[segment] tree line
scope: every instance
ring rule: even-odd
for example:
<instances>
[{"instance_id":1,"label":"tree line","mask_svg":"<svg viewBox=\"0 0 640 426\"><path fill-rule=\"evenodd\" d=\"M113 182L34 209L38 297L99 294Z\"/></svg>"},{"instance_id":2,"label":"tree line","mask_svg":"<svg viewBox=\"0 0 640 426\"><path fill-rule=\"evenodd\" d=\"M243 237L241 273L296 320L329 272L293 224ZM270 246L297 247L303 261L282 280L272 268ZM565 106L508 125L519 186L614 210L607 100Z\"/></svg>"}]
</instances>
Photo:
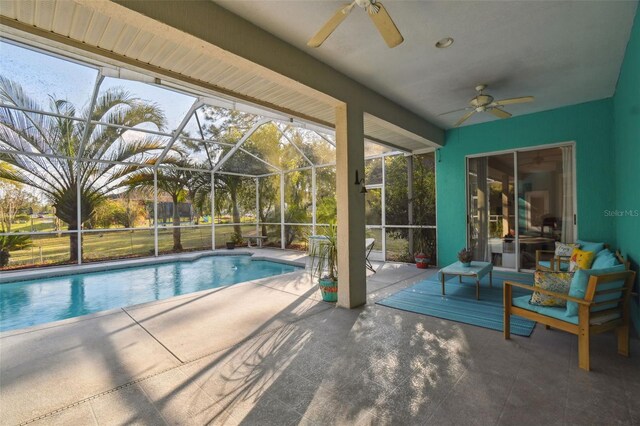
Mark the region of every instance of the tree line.
<instances>
[{"instance_id":1,"label":"tree line","mask_svg":"<svg viewBox=\"0 0 640 426\"><path fill-rule=\"evenodd\" d=\"M0 75L0 101L24 109L0 108L0 145L5 151L0 154L0 195L6 203L0 212L1 232L9 232L20 210L24 212L27 203L50 205L57 219L66 224L68 231L115 226L132 227L153 215L144 199L152 199L155 180L160 197L168 197L173 206L173 251L182 251L179 204L190 203L196 216L229 213L234 224L234 238L240 239L242 211L255 211L255 178L220 173L215 175L214 186L217 202L213 210L211 204L212 183L209 172L231 148L210 141L234 144L259 120L258 116L216 107L203 107L201 114L203 121L199 135L181 134L163 158L165 142L160 136L131 129L152 126L159 131L166 131L166 116L158 105L143 100L120 88L110 89L100 94L92 107L79 111L68 101L51 96L46 108L31 98L18 83ZM309 166L305 156L312 161L331 162L331 149L318 144L302 132L268 123L260 127L227 162L220 170L258 175L275 171L267 163L285 171ZM302 170L287 173L286 206L285 220L291 222L310 221L310 174ZM258 213L262 222L279 221L280 199L279 176L260 178ZM69 240L70 261L77 261L78 235L71 232ZM319 183L334 187L335 173L324 171ZM330 215L330 209L323 205L320 209ZM41 111L55 113L50 115L26 111ZM0 248L8 251L6 239ZM288 142L283 142L283 133L287 134ZM78 201L81 208L78 216Z\"/></svg>"},{"instance_id":2,"label":"tree line","mask_svg":"<svg viewBox=\"0 0 640 426\"><path fill-rule=\"evenodd\" d=\"M161 132L167 132L167 118L159 106L138 97L121 88L112 88L101 93L92 107L79 110L68 101L50 96L48 106L40 105L24 91L21 85L0 75L0 101L22 109L0 108L0 223L0 232L9 233L21 215L52 209L57 220L66 224L68 230L120 227L129 228L152 223L154 190L157 181L158 197L172 204L173 251L182 251L180 205L188 204L192 210L189 215L197 225L205 217L229 215L234 227L234 240L240 240L242 218L247 213L256 214L256 178L223 173L239 173L257 176L284 170L284 222L289 223L310 223L312 219L312 174L310 164L329 164L335 162L335 149L312 132L268 122L259 127L219 169L212 184L210 171L226 157L234 144L256 125L260 116L205 105L198 113L198 134L181 133L169 150L165 153L166 141L141 129L151 126ZM413 168L409 170L407 157L397 156L366 162L367 183L379 178L381 160L386 162L386 224L435 224L435 179L433 155L413 156ZM267 223L281 223L280 174L258 178L258 218L263 236L269 234ZM333 223L336 217L335 166L316 167L316 223ZM0 250L15 250L28 246L28 235L16 238L0 237ZM305 237L305 227L293 225L285 227L285 246ZM409 250L427 243L428 236L407 229L394 231L398 237L419 240ZM79 239L77 234L69 233L69 257L71 262L77 260ZM370 215L379 215L382 201L369 194ZM408 189L408 173L412 173L413 187ZM211 205L211 191L216 193L216 206ZM41 114L28 111L45 111L56 115ZM367 223L375 220L368 216Z\"/></svg>"}]
</instances>

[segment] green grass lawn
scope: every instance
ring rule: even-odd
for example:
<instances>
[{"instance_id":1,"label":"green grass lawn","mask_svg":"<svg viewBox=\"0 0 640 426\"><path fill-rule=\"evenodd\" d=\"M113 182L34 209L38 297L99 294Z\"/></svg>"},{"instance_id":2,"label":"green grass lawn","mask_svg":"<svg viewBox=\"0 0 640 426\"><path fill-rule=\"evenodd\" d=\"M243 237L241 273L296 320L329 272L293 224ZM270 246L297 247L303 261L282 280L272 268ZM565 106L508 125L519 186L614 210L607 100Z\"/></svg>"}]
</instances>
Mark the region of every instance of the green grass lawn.
<instances>
[{"instance_id":1,"label":"green grass lawn","mask_svg":"<svg viewBox=\"0 0 640 426\"><path fill-rule=\"evenodd\" d=\"M154 254L154 230L146 230L123 231L111 230L103 232L88 232L83 234L83 260L88 261L117 258L129 257L150 256ZM11 252L9 267L61 263L69 261L70 244L69 235L65 234L58 235L32 235L32 247L21 250ZM206 226L181 228L181 243L185 251L211 249L211 226ZM173 245L173 228L158 228L158 246L159 252L171 252ZM216 248L225 247L225 242L230 240L233 233L233 226L216 226ZM255 233L255 225L241 225L242 234Z\"/></svg>"},{"instance_id":2,"label":"green grass lawn","mask_svg":"<svg viewBox=\"0 0 640 426\"><path fill-rule=\"evenodd\" d=\"M13 223L11 227L11 232L52 232L56 231L55 226L56 220L55 216L46 216L42 218L36 218L30 219L22 223ZM67 230L68 226L64 223L60 222L60 230Z\"/></svg>"},{"instance_id":3,"label":"green grass lawn","mask_svg":"<svg viewBox=\"0 0 640 426\"><path fill-rule=\"evenodd\" d=\"M85 232L83 238L83 261L149 256L154 255L154 230L119 231L114 229L103 232ZM54 264L68 262L70 249L69 235L62 234L58 235L32 235L32 247L12 252L8 268L46 264ZM181 243L185 251L211 249L211 226L200 226L198 227L185 227L181 229ZM408 240L395 238L388 234L386 244L387 260L407 260ZM158 248L160 253L172 252L173 242L172 228L159 227L158 232ZM233 226L225 225L216 225L216 248L224 248L227 241L232 240ZM280 226L267 226L269 238L264 245L280 247ZM367 237L376 238L374 250L382 250L381 229L367 229ZM289 248L306 250L306 238L297 238ZM255 234L255 225L241 225L241 234ZM48 224L46 218L43 222L35 224L44 228Z\"/></svg>"}]
</instances>

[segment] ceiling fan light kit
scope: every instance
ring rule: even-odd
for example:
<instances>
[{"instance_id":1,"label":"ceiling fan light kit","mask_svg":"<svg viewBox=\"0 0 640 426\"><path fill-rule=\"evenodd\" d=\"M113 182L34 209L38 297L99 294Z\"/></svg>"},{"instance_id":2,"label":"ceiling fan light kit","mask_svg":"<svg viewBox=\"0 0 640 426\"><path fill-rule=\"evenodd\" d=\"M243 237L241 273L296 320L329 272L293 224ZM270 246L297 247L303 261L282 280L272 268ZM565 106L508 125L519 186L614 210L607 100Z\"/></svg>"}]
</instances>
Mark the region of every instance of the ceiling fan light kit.
<instances>
[{"instance_id":1,"label":"ceiling fan light kit","mask_svg":"<svg viewBox=\"0 0 640 426\"><path fill-rule=\"evenodd\" d=\"M318 48L330 36L356 5L365 10L388 46L392 48L402 43L404 40L401 34L383 5L378 0L355 0L346 6L340 8L325 24L307 43L308 47Z\"/></svg>"},{"instance_id":2,"label":"ceiling fan light kit","mask_svg":"<svg viewBox=\"0 0 640 426\"><path fill-rule=\"evenodd\" d=\"M438 115L441 116L460 111L469 111L459 119L454 125L454 127L458 127L477 112L487 112L499 118L504 119L512 116L510 113L502 109L501 106L521 103L532 102L535 98L532 96L528 96L506 99L495 101L493 96L484 93L487 87L487 84L481 84L475 87L477 93L476 96L469 101L469 106L440 114Z\"/></svg>"},{"instance_id":3,"label":"ceiling fan light kit","mask_svg":"<svg viewBox=\"0 0 640 426\"><path fill-rule=\"evenodd\" d=\"M437 41L435 45L436 48L442 49L450 47L454 42L454 39L451 37L446 37Z\"/></svg>"}]
</instances>

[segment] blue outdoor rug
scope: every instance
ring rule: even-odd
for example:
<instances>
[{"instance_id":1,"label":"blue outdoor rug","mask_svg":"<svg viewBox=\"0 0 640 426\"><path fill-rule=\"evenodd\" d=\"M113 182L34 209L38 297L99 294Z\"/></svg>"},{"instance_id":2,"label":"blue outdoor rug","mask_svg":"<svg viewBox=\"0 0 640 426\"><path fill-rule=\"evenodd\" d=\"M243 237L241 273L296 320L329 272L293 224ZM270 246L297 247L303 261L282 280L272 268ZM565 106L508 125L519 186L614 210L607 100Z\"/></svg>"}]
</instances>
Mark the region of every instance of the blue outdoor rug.
<instances>
[{"instance_id":1,"label":"blue outdoor rug","mask_svg":"<svg viewBox=\"0 0 640 426\"><path fill-rule=\"evenodd\" d=\"M441 284L438 274L409 288L405 289L377 302L377 304L393 308L473 325L500 331L503 331L503 300L502 281L509 280L533 285L533 274L510 273L493 271L493 287L489 288L489 275L485 276L481 281L480 290L480 300L476 300L475 280L470 277L464 277L461 284L457 276L447 279L445 283L445 297L441 293ZM511 320L511 333L528 337L532 334L536 322L512 315ZM513 297L532 293L513 287Z\"/></svg>"}]
</instances>

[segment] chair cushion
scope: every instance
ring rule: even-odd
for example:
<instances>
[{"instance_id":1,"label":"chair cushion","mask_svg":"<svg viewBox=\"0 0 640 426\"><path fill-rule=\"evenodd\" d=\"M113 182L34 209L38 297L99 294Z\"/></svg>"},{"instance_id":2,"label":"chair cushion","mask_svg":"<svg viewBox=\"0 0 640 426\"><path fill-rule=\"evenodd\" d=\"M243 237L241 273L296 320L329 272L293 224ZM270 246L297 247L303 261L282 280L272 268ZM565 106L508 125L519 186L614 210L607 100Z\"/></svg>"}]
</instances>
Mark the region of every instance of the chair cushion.
<instances>
[{"instance_id":1,"label":"chair cushion","mask_svg":"<svg viewBox=\"0 0 640 426\"><path fill-rule=\"evenodd\" d=\"M539 261L538 264L539 265L544 267L548 269L552 268L551 267L551 262L549 261Z\"/></svg>"},{"instance_id":2,"label":"chair cushion","mask_svg":"<svg viewBox=\"0 0 640 426\"><path fill-rule=\"evenodd\" d=\"M571 256L574 249L579 248L580 248L580 244L574 243L569 244L567 243L555 242L555 256Z\"/></svg>"},{"instance_id":3,"label":"chair cushion","mask_svg":"<svg viewBox=\"0 0 640 426\"><path fill-rule=\"evenodd\" d=\"M614 253L607 249L604 249L597 254L595 259L590 269L601 269L611 267L620 264L617 258Z\"/></svg>"},{"instance_id":4,"label":"chair cushion","mask_svg":"<svg viewBox=\"0 0 640 426\"><path fill-rule=\"evenodd\" d=\"M573 324L578 324L579 319L577 315L571 316L567 315L566 309L562 307L543 307L537 312L540 314L554 318L562 321L569 322Z\"/></svg>"},{"instance_id":5,"label":"chair cushion","mask_svg":"<svg viewBox=\"0 0 640 426\"><path fill-rule=\"evenodd\" d=\"M596 253L597 253L604 249L604 243L602 242L591 242L580 240L579 239L575 242L579 244L581 249L587 251L592 251Z\"/></svg>"},{"instance_id":6,"label":"chair cushion","mask_svg":"<svg viewBox=\"0 0 640 426\"><path fill-rule=\"evenodd\" d=\"M572 274L565 272L552 272L536 271L534 274L534 288L538 287L539 288L563 294L568 294L570 285L572 278ZM533 305L545 306L566 307L566 300L534 291L532 295L529 303Z\"/></svg>"},{"instance_id":7,"label":"chair cushion","mask_svg":"<svg viewBox=\"0 0 640 426\"><path fill-rule=\"evenodd\" d=\"M569 263L563 261L561 262L560 263L560 271L564 272L568 272L569 268ZM540 261L539 260L538 265L548 269L551 269L551 262L549 261Z\"/></svg>"},{"instance_id":8,"label":"chair cushion","mask_svg":"<svg viewBox=\"0 0 640 426\"><path fill-rule=\"evenodd\" d=\"M595 257L595 252L578 249L574 249L571 256L570 260L569 271L572 272L578 269L590 269L592 264Z\"/></svg>"},{"instance_id":9,"label":"chair cushion","mask_svg":"<svg viewBox=\"0 0 640 426\"><path fill-rule=\"evenodd\" d=\"M529 304L530 296L524 295L512 299L512 305L523 309L561 320L567 322L574 324L578 324L578 316L568 316L565 309L561 307L550 307L533 305Z\"/></svg>"},{"instance_id":10,"label":"chair cushion","mask_svg":"<svg viewBox=\"0 0 640 426\"><path fill-rule=\"evenodd\" d=\"M597 276L612 273L621 272L625 271L625 266L621 264L611 267L602 269L578 270L574 275L570 283L569 296L580 299L584 299L589 280L592 275ZM566 305L567 316L573 316L578 314L578 304L574 302L568 301ZM620 293L611 293L604 295L598 296L594 299L597 302L620 298ZM615 281L610 283L604 284L599 287L600 290L619 287L622 288L625 282ZM595 312L613 307L609 305L605 305L591 310Z\"/></svg>"},{"instance_id":11,"label":"chair cushion","mask_svg":"<svg viewBox=\"0 0 640 426\"><path fill-rule=\"evenodd\" d=\"M512 300L512 305L520 308L535 312L538 312L541 307L536 305L531 305L529 302L531 298L531 296L527 294L522 296L514 297Z\"/></svg>"}]
</instances>

